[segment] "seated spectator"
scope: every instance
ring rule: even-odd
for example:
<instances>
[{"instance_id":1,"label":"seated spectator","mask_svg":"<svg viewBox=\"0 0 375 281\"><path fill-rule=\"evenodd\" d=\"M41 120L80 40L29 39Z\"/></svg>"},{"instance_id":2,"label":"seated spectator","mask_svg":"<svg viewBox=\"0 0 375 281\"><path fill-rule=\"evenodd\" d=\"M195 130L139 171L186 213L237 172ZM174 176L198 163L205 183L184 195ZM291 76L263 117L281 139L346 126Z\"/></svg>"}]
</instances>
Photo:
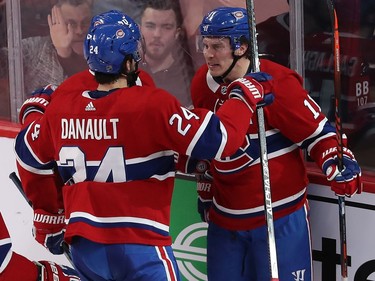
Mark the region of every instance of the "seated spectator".
<instances>
[{"instance_id":1,"label":"seated spectator","mask_svg":"<svg viewBox=\"0 0 375 281\"><path fill-rule=\"evenodd\" d=\"M21 105L27 94L31 92L36 88L49 83L59 84L67 77L81 70L87 69L87 65L83 56L83 42L92 17L91 4L92 0L58 0L57 4L53 6L51 12L48 16L48 23L50 36L36 36L22 39L22 43L24 87L24 92L17 101L17 106ZM8 57L8 52L6 46L1 50L0 57L0 62L7 61ZM6 77L7 68L0 70L0 77Z\"/></svg>"},{"instance_id":2,"label":"seated spectator","mask_svg":"<svg viewBox=\"0 0 375 281\"><path fill-rule=\"evenodd\" d=\"M174 1L166 0L161 0L157 1L148 1L142 12L140 25L145 44L145 55L140 67L148 72L154 80L157 87L163 88L175 96L183 106L190 108L192 105L190 94L190 84L193 73L193 69L190 59L187 55L183 46L184 38L181 13L178 5Z\"/></svg>"}]
</instances>

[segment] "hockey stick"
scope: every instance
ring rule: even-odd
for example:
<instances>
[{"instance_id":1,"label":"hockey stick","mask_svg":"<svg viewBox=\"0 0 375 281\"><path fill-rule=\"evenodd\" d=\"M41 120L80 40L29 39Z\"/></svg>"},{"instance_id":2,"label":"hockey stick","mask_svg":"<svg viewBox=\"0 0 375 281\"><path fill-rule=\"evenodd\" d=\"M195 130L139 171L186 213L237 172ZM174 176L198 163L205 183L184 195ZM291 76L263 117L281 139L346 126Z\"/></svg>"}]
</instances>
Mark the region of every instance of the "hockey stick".
<instances>
[{"instance_id":1,"label":"hockey stick","mask_svg":"<svg viewBox=\"0 0 375 281\"><path fill-rule=\"evenodd\" d=\"M11 172L13 173L10 173L9 177L13 182L21 194L27 202L28 203L31 208L32 206L32 205L31 201L29 201L23 189L22 184L19 178L15 172ZM73 267L74 266L72 260L70 249L69 245L64 241L63 243L62 241L62 247L64 251L64 254Z\"/></svg>"},{"instance_id":2,"label":"hockey stick","mask_svg":"<svg viewBox=\"0 0 375 281\"><path fill-rule=\"evenodd\" d=\"M341 83L340 60L340 49L339 38L338 21L336 11L334 5L333 0L329 0L328 5L330 13L332 25L333 39L332 45L333 49L334 63L334 85L335 107L335 117L336 135L338 146L337 145L338 159L338 168L341 172L343 169L343 146L341 116ZM347 250L346 227L345 196L338 196L339 214L340 242L340 249L341 253L340 257L341 269L341 277L343 281L348 281L348 261Z\"/></svg>"},{"instance_id":3,"label":"hockey stick","mask_svg":"<svg viewBox=\"0 0 375 281\"><path fill-rule=\"evenodd\" d=\"M265 210L265 216L267 227L269 254L271 281L279 281L278 271L277 257L275 235L274 231L272 203L270 180L268 160L265 128L265 124L263 107L259 106L257 109L258 124L259 132L258 131L260 146L260 157L263 181L264 200ZM254 4L254 0L246 0L246 4L250 36L251 60L251 67L252 72L260 72L260 62L259 60L255 19Z\"/></svg>"}]
</instances>

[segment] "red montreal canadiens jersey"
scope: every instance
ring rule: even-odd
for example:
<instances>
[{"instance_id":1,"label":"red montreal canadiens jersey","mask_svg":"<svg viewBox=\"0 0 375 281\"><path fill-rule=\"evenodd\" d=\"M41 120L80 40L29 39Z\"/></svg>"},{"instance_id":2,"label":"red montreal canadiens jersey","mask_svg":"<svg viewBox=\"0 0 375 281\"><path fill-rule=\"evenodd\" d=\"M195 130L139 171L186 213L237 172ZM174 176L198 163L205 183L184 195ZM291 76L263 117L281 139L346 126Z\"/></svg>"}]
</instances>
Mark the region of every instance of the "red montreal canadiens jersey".
<instances>
[{"instance_id":1,"label":"red montreal canadiens jersey","mask_svg":"<svg viewBox=\"0 0 375 281\"><path fill-rule=\"evenodd\" d=\"M261 71L268 73L273 77L273 86L274 102L264 108L268 156L273 205L276 219L300 208L306 200L306 187L308 183L304 162L300 148L306 148L314 159L318 159L325 148L336 146L335 130L321 112L319 107L308 95L301 85L302 79L297 73L285 67L267 60L260 60ZM259 150L258 128L256 114L254 114L250 123L245 141L237 152L231 156L213 161L214 194L213 207L210 211L210 220L219 225L228 229L237 230L251 229L265 224L264 209L263 183L259 155ZM226 99L226 85L219 85L208 72L208 68L205 64L197 72L192 81L192 98L194 107L204 107L216 111Z\"/></svg>"},{"instance_id":2,"label":"red montreal canadiens jersey","mask_svg":"<svg viewBox=\"0 0 375 281\"><path fill-rule=\"evenodd\" d=\"M95 90L99 84L95 80L93 73L88 70L85 70L71 76L62 82L52 97L54 97L58 92L63 91L66 89L71 90L73 86L75 90ZM140 68L137 82L136 80L136 85L141 86L156 86L152 78L148 73L141 69Z\"/></svg>"},{"instance_id":3,"label":"red montreal canadiens jersey","mask_svg":"<svg viewBox=\"0 0 375 281\"><path fill-rule=\"evenodd\" d=\"M69 244L73 236L78 235L100 243L132 243L158 245L171 245L169 233L170 209L175 173L175 152L198 158L221 158L233 154L243 142L252 113L242 101L235 99L230 100L215 114L205 109L195 109L190 111L180 106L176 98L163 90L154 87L140 86L114 90L109 92L75 90L77 86L68 84L64 90L54 97L43 116L24 128L17 136L15 146L19 166L30 173L23 174L22 181L30 193L39 187L31 175L52 175L55 163L65 184L63 191L65 214L68 222L65 238ZM51 210L57 205L53 197L43 198L42 189L32 205L42 205L44 209Z\"/></svg>"}]
</instances>

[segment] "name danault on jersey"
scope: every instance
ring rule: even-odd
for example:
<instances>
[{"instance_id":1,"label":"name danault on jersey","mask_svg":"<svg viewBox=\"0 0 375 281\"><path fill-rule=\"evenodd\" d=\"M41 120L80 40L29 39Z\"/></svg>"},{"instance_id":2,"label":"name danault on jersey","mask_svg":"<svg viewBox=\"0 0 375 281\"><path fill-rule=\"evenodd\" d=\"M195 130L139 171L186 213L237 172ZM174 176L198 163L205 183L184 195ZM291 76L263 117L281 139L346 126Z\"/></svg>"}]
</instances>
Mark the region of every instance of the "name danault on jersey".
<instances>
[{"instance_id":1,"label":"name danault on jersey","mask_svg":"<svg viewBox=\"0 0 375 281\"><path fill-rule=\"evenodd\" d=\"M97 118L79 119L69 118L71 119L61 118L61 139L78 139L87 140L118 139L118 128L119 118L111 118L107 119L103 118Z\"/></svg>"}]
</instances>

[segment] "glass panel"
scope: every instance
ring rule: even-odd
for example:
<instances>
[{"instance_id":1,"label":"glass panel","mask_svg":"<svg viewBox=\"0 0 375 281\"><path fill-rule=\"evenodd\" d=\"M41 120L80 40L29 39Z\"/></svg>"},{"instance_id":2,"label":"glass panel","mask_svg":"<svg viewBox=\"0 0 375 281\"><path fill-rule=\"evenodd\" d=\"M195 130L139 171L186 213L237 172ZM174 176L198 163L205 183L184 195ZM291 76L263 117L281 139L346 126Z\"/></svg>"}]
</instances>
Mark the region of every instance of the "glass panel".
<instances>
[{"instance_id":1,"label":"glass panel","mask_svg":"<svg viewBox=\"0 0 375 281\"><path fill-rule=\"evenodd\" d=\"M341 117L343 128L349 140L349 146L355 154L357 159L363 168L375 169L375 149L373 144L375 140L375 95L374 91L375 75L374 29L375 23L375 1L367 0L341 0L335 2L339 23L341 63ZM303 15L304 21L304 67L305 87L333 124L335 120L334 115L335 110L332 35L332 24L326 0L304 0L304 11ZM259 37L258 35L259 52L261 56L290 67L290 60L289 31L289 13L283 13L258 24Z\"/></svg>"},{"instance_id":2,"label":"glass panel","mask_svg":"<svg viewBox=\"0 0 375 281\"><path fill-rule=\"evenodd\" d=\"M18 7L14 3L19 1L2 0L0 4L0 91L0 118L17 121L17 110L28 95L35 89L49 83L58 84L71 75L87 68L82 52L82 45L91 15L114 9L124 11L139 23L145 40L146 53L140 66L150 73L158 86L166 89L176 96L186 106L190 106L190 82L194 72L204 63L203 54L196 52L196 40L197 28L204 14L218 6L233 6L246 7L246 1L241 0L189 0L171 1L175 4L170 11L159 7L160 1L152 1L154 6L145 8L146 0L110 0L106 1L94 0L22 0ZM344 130L349 138L349 146L355 153L362 167L375 168L375 154L373 143L375 139L375 99L374 94L375 56L374 47L375 1L369 0L335 0L339 21L341 56L342 122ZM320 106L329 119L334 123L334 84L331 24L326 0L304 0L304 49L303 56L305 87ZM258 49L260 57L269 59L290 67L289 22L288 1L256 0L255 5L258 36ZM47 19L49 14L55 17L60 14L65 23L70 23L73 37L67 36L67 24L49 28ZM17 54L17 32L21 34L22 55ZM14 21L18 13L14 10L19 8L20 22ZM8 10L8 17L5 3L12 3ZM11 52L7 51L8 46L13 46Z\"/></svg>"},{"instance_id":3,"label":"glass panel","mask_svg":"<svg viewBox=\"0 0 375 281\"><path fill-rule=\"evenodd\" d=\"M0 71L0 119L6 120L10 120L10 112L9 89L9 74L8 58L4 56L0 56L0 66L1 64ZM6 5L6 1L0 1L0 48L6 47L8 43L7 36L7 26Z\"/></svg>"},{"instance_id":4,"label":"glass panel","mask_svg":"<svg viewBox=\"0 0 375 281\"><path fill-rule=\"evenodd\" d=\"M336 9L339 25L341 88L341 119L343 130L348 136L349 144L361 166L374 169L375 165L375 158L369 155L375 156L374 144L375 136L374 128L375 122L374 71L371 67L375 62L373 33L374 29L375 2L368 0L342 0L336 2ZM331 122L335 122L334 78L332 36L332 27L326 1L322 0L305 0L305 87L319 104Z\"/></svg>"}]
</instances>

